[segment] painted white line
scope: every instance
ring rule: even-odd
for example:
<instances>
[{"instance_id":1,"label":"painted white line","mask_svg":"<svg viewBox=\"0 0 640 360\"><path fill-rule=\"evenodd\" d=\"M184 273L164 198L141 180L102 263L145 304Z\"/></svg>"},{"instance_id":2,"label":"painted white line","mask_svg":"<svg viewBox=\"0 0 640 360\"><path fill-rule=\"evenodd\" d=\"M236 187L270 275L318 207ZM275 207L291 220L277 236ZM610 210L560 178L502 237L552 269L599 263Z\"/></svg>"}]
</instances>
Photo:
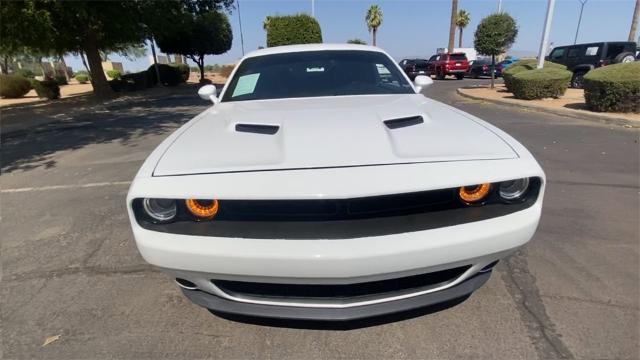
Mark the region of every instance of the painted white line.
<instances>
[{"instance_id":1,"label":"painted white line","mask_svg":"<svg viewBox=\"0 0 640 360\"><path fill-rule=\"evenodd\" d=\"M130 185L132 181L119 181L117 182L106 182L94 183L82 184L62 185L58 185L38 187L12 188L14 189L1 189L0 193L16 193L23 192L40 191L44 191L66 189L89 188L96 187L111 186Z\"/></svg>"}]
</instances>

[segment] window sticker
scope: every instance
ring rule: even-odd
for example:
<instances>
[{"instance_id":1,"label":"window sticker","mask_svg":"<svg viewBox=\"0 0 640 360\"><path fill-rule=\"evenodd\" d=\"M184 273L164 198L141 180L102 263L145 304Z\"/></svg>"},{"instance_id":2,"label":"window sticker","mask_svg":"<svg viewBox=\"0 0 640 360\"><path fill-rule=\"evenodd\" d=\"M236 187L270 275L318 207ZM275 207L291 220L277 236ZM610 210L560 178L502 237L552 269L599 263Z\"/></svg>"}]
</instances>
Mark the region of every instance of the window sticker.
<instances>
[{"instance_id":1,"label":"window sticker","mask_svg":"<svg viewBox=\"0 0 640 360\"><path fill-rule=\"evenodd\" d=\"M597 46L593 47L587 47L585 55L588 56L592 56L597 55L599 48L600 47Z\"/></svg>"},{"instance_id":2,"label":"window sticker","mask_svg":"<svg viewBox=\"0 0 640 360\"><path fill-rule=\"evenodd\" d=\"M253 93L260 75L260 73L256 73L254 74L244 75L240 77L235 87L232 97Z\"/></svg>"}]
</instances>

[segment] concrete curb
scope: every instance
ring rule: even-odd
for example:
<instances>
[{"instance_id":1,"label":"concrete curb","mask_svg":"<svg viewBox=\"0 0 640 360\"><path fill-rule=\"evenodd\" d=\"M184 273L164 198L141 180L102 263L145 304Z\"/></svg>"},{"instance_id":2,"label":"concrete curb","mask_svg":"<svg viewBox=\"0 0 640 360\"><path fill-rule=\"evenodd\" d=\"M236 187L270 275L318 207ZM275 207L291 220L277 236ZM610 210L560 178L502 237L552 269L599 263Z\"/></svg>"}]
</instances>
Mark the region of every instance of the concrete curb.
<instances>
[{"instance_id":1,"label":"concrete curb","mask_svg":"<svg viewBox=\"0 0 640 360\"><path fill-rule=\"evenodd\" d=\"M611 124L628 127L640 128L640 121L636 121L619 117L615 115L601 113L597 113L580 110L565 108L548 108L543 106L531 104L523 104L519 102L506 100L490 99L469 94L464 92L465 88L458 88L456 91L458 95L467 98L505 106L513 107L522 109L526 109L563 116L566 116L583 120L594 121L607 124Z\"/></svg>"}]
</instances>

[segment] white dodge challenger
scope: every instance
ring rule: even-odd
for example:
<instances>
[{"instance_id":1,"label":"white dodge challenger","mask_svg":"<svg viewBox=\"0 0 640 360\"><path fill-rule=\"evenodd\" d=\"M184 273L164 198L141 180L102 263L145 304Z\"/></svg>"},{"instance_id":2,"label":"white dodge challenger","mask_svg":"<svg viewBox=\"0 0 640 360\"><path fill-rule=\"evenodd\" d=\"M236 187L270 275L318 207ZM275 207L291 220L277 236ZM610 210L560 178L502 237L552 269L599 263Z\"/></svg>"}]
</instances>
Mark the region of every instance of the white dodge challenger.
<instances>
[{"instance_id":1,"label":"white dodge challenger","mask_svg":"<svg viewBox=\"0 0 640 360\"><path fill-rule=\"evenodd\" d=\"M466 297L487 281L496 262L531 240L540 219L545 180L544 172L527 149L503 131L469 114L421 95L421 88L432 83L430 78L418 76L413 85L391 57L378 47L318 44L267 48L250 53L241 60L218 97L212 84L201 88L198 94L214 104L167 138L150 155L137 174L128 193L127 206L137 247L145 260L173 277L189 300L214 312L249 316L317 320L349 320L403 311Z\"/></svg>"}]
</instances>

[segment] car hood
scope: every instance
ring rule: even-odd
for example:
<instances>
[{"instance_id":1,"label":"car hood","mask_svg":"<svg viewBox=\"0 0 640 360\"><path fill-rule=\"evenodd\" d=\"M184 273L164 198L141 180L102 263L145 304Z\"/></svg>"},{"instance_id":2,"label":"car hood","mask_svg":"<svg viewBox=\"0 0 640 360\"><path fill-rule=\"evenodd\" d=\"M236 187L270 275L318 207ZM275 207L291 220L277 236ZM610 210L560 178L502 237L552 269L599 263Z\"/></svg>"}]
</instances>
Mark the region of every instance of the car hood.
<instances>
[{"instance_id":1,"label":"car hood","mask_svg":"<svg viewBox=\"0 0 640 360\"><path fill-rule=\"evenodd\" d=\"M503 159L518 157L507 143L483 124L448 106L417 94L413 95L379 95L328 97L231 102L219 103L190 123L166 150L154 168L154 176L162 176L209 173L382 165L409 163ZM390 128L384 121L422 116L422 122L408 121L401 127Z\"/></svg>"}]
</instances>

